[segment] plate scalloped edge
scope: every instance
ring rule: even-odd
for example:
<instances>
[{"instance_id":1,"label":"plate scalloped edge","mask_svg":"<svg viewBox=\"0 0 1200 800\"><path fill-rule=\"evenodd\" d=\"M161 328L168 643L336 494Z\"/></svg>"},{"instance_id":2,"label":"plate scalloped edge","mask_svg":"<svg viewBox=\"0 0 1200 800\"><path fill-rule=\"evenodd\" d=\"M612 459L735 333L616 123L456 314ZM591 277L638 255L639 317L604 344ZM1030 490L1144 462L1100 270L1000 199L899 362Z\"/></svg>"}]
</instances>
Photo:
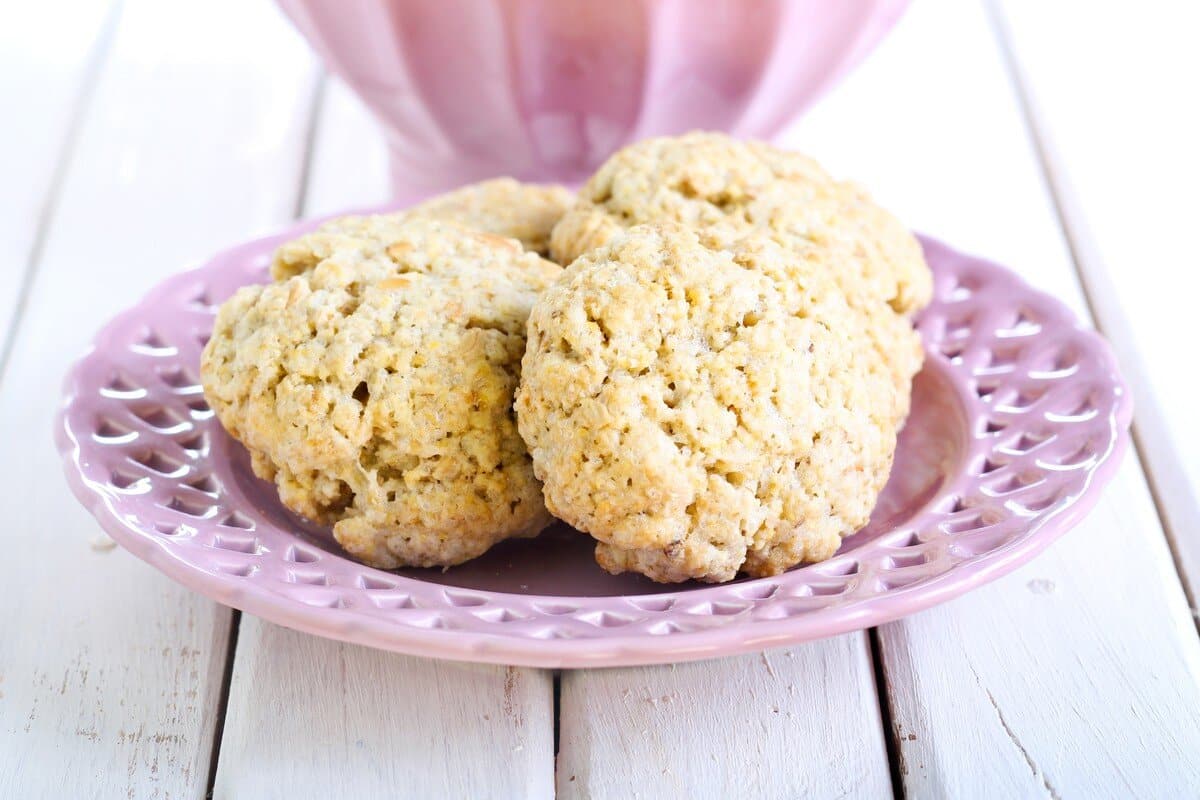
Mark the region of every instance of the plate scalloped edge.
<instances>
[{"instance_id":1,"label":"plate scalloped edge","mask_svg":"<svg viewBox=\"0 0 1200 800\"><path fill-rule=\"evenodd\" d=\"M220 430L199 393L196 365L216 305L238 285L261 279L273 247L316 224L314 220L222 252L197 269L175 275L107 324L67 377L55 435L71 490L118 543L180 583L220 602L301 631L414 655L542 667L601 667L696 660L786 645L882 624L934 605L1011 571L1036 555L1091 511L1127 447L1133 406L1109 346L1057 300L1030 287L1004 268L922 237L935 278L935 301L918 319L930 366L948 376L965 410L968 427L963 469L952 475L910 521L819 564L805 566L774 577L656 594L603 597L528 595L445 586L384 572L305 544L267 518L228 476L232 443Z\"/></svg>"}]
</instances>

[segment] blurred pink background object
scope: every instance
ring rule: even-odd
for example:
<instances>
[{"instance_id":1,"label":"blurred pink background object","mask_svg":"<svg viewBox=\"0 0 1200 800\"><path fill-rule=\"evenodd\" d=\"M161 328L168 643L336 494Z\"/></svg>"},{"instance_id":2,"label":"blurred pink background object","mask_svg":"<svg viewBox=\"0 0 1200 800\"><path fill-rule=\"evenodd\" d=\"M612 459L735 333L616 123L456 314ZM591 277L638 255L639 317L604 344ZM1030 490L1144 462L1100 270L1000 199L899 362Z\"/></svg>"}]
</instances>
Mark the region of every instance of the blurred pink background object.
<instances>
[{"instance_id":1,"label":"blurred pink background object","mask_svg":"<svg viewBox=\"0 0 1200 800\"><path fill-rule=\"evenodd\" d=\"M896 22L909 0L605 0L344 0L279 0L281 6L332 70L358 92L384 128L390 152L393 190L431 191L505 173L524 180L581 181L618 147L638 139L702 128L770 139L860 61Z\"/></svg>"}]
</instances>

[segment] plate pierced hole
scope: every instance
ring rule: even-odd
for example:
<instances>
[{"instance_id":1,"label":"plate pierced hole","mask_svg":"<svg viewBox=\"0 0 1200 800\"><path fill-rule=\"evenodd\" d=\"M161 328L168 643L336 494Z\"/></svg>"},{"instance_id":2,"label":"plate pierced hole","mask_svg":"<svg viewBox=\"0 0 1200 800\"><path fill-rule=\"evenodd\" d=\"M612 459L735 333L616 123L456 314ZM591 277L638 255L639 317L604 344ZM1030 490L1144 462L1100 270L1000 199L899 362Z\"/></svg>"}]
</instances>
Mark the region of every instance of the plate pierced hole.
<instances>
[{"instance_id":1,"label":"plate pierced hole","mask_svg":"<svg viewBox=\"0 0 1200 800\"><path fill-rule=\"evenodd\" d=\"M169 477L179 477L187 472L187 465L156 450L152 450L131 456L131 460L151 471Z\"/></svg>"},{"instance_id":2,"label":"plate pierced hole","mask_svg":"<svg viewBox=\"0 0 1200 800\"><path fill-rule=\"evenodd\" d=\"M534 605L534 609L540 613L555 616L560 616L572 614L580 610L576 606L564 603L540 603Z\"/></svg>"},{"instance_id":3,"label":"plate pierced hole","mask_svg":"<svg viewBox=\"0 0 1200 800\"><path fill-rule=\"evenodd\" d=\"M391 610L410 609L415 607L409 595L405 594L394 594L384 595L374 594L369 596L370 601L378 608L386 610Z\"/></svg>"},{"instance_id":4,"label":"plate pierced hole","mask_svg":"<svg viewBox=\"0 0 1200 800\"><path fill-rule=\"evenodd\" d=\"M1053 435L1026 432L1022 434L1018 440L1008 449L1015 454L1024 454L1052 439Z\"/></svg>"},{"instance_id":5,"label":"plate pierced hole","mask_svg":"<svg viewBox=\"0 0 1200 800\"><path fill-rule=\"evenodd\" d=\"M191 423L172 409L161 406L151 406L132 410L133 414L152 428L162 433L178 433L189 429Z\"/></svg>"},{"instance_id":6,"label":"plate pierced hole","mask_svg":"<svg viewBox=\"0 0 1200 800\"><path fill-rule=\"evenodd\" d=\"M215 515L217 508L212 505L178 497L174 497L167 503L166 508L191 517L200 518L208 518Z\"/></svg>"},{"instance_id":7,"label":"plate pierced hole","mask_svg":"<svg viewBox=\"0 0 1200 800\"><path fill-rule=\"evenodd\" d=\"M190 456L194 458L207 454L208 450L208 441L206 436L202 431L178 441L179 446Z\"/></svg>"},{"instance_id":8,"label":"plate pierced hole","mask_svg":"<svg viewBox=\"0 0 1200 800\"><path fill-rule=\"evenodd\" d=\"M248 554L253 554L258 552L258 541L252 537L247 537L229 536L218 534L213 540L213 547L220 549Z\"/></svg>"},{"instance_id":9,"label":"plate pierced hole","mask_svg":"<svg viewBox=\"0 0 1200 800\"><path fill-rule=\"evenodd\" d=\"M857 560L846 560L827 562L818 565L813 569L820 574L827 577L844 577L858 574L860 566Z\"/></svg>"},{"instance_id":10,"label":"plate pierced hole","mask_svg":"<svg viewBox=\"0 0 1200 800\"><path fill-rule=\"evenodd\" d=\"M997 389L997 385L989 381L980 381L976 383L975 392L978 398L985 402L989 402Z\"/></svg>"},{"instance_id":11,"label":"plate pierced hole","mask_svg":"<svg viewBox=\"0 0 1200 800\"><path fill-rule=\"evenodd\" d=\"M749 600L764 600L772 598L776 595L779 590L779 584L767 581L753 581L740 588L737 593L741 598Z\"/></svg>"},{"instance_id":12,"label":"plate pierced hole","mask_svg":"<svg viewBox=\"0 0 1200 800\"><path fill-rule=\"evenodd\" d=\"M160 372L160 377L165 385L178 392L190 393L197 392L202 390L199 379L184 367L173 367Z\"/></svg>"},{"instance_id":13,"label":"plate pierced hole","mask_svg":"<svg viewBox=\"0 0 1200 800\"><path fill-rule=\"evenodd\" d=\"M488 601L487 598L478 595L464 594L456 592L446 591L444 594L446 598L453 606L460 607L476 607L486 605Z\"/></svg>"},{"instance_id":14,"label":"plate pierced hole","mask_svg":"<svg viewBox=\"0 0 1200 800\"><path fill-rule=\"evenodd\" d=\"M1019 391L1014 399L1008 404L1009 410L1017 412L1023 412L1028 410L1044 396L1046 392L1046 388L1036 387L1024 387Z\"/></svg>"},{"instance_id":15,"label":"plate pierced hole","mask_svg":"<svg viewBox=\"0 0 1200 800\"><path fill-rule=\"evenodd\" d=\"M1048 411L1045 415L1048 421L1067 423L1086 421L1095 417L1099 413L1090 394L1069 406L1070 410L1065 413L1054 411Z\"/></svg>"},{"instance_id":16,"label":"plate pierced hole","mask_svg":"<svg viewBox=\"0 0 1200 800\"><path fill-rule=\"evenodd\" d=\"M209 294L207 289L203 289L189 301L189 304L198 310L211 311L216 307Z\"/></svg>"},{"instance_id":17,"label":"plate pierced hole","mask_svg":"<svg viewBox=\"0 0 1200 800\"><path fill-rule=\"evenodd\" d=\"M673 622L667 621L664 621L655 623L646 629L652 635L667 635L679 632L683 629Z\"/></svg>"},{"instance_id":18,"label":"plate pierced hole","mask_svg":"<svg viewBox=\"0 0 1200 800\"><path fill-rule=\"evenodd\" d=\"M416 618L409 621L411 625L421 628L430 629L448 629L452 627L442 616L434 614Z\"/></svg>"},{"instance_id":19,"label":"plate pierced hole","mask_svg":"<svg viewBox=\"0 0 1200 800\"><path fill-rule=\"evenodd\" d=\"M995 335L1002 338L1007 338L1031 336L1040 332L1042 328L1030 311L1022 309L1018 314L1015 320L1010 326L1002 328L996 330Z\"/></svg>"},{"instance_id":20,"label":"plate pierced hole","mask_svg":"<svg viewBox=\"0 0 1200 800\"><path fill-rule=\"evenodd\" d=\"M673 609L677 602L675 597L646 597L633 599L629 601L632 605L644 611L651 612L663 612Z\"/></svg>"},{"instance_id":21,"label":"plate pierced hole","mask_svg":"<svg viewBox=\"0 0 1200 800\"><path fill-rule=\"evenodd\" d=\"M1015 534L1006 526L992 529L984 529L963 535L961 539L957 539L949 546L952 554L959 557L974 558L991 552L1011 541Z\"/></svg>"},{"instance_id":22,"label":"plate pierced hole","mask_svg":"<svg viewBox=\"0 0 1200 800\"><path fill-rule=\"evenodd\" d=\"M148 477L132 474L119 468L113 470L110 475L110 481L111 485L124 492L131 494L140 494L148 491L151 487L151 482Z\"/></svg>"},{"instance_id":23,"label":"plate pierced hole","mask_svg":"<svg viewBox=\"0 0 1200 800\"><path fill-rule=\"evenodd\" d=\"M961 360L967 344L961 340L948 339L942 342L940 346L940 352L953 362L957 363Z\"/></svg>"},{"instance_id":24,"label":"plate pierced hole","mask_svg":"<svg viewBox=\"0 0 1200 800\"><path fill-rule=\"evenodd\" d=\"M906 548L920 545L922 542L917 532L913 531L907 531L899 534L890 540L884 540L884 543L892 547L899 548Z\"/></svg>"},{"instance_id":25,"label":"plate pierced hole","mask_svg":"<svg viewBox=\"0 0 1200 800\"><path fill-rule=\"evenodd\" d=\"M192 418L199 420L204 420L212 417L213 415L211 408L203 398L201 397L188 401L186 404L190 411Z\"/></svg>"},{"instance_id":26,"label":"plate pierced hole","mask_svg":"<svg viewBox=\"0 0 1200 800\"><path fill-rule=\"evenodd\" d=\"M977 276L967 275L955 276L953 284L950 285L945 295L946 301L953 302L960 302L969 298L981 288L983 284Z\"/></svg>"},{"instance_id":27,"label":"plate pierced hole","mask_svg":"<svg viewBox=\"0 0 1200 800\"><path fill-rule=\"evenodd\" d=\"M821 582L819 583L810 583L807 586L813 596L833 596L840 595L846 592L848 588L848 584L844 583L827 583Z\"/></svg>"},{"instance_id":28,"label":"plate pierced hole","mask_svg":"<svg viewBox=\"0 0 1200 800\"><path fill-rule=\"evenodd\" d=\"M251 519L235 511L224 518L220 523L223 527L245 530L255 530L255 523Z\"/></svg>"},{"instance_id":29,"label":"plate pierced hole","mask_svg":"<svg viewBox=\"0 0 1200 800\"><path fill-rule=\"evenodd\" d=\"M1061 454L1055 455L1053 454L1043 459L1039 459L1038 464L1043 467L1050 466L1065 470L1076 469L1090 464L1094 461L1096 456L1093 448L1086 443L1076 448L1064 450Z\"/></svg>"},{"instance_id":30,"label":"plate pierced hole","mask_svg":"<svg viewBox=\"0 0 1200 800\"><path fill-rule=\"evenodd\" d=\"M1007 425L1000 421L992 419L987 419L984 430L984 434L995 434L1001 432L1006 429Z\"/></svg>"},{"instance_id":31,"label":"plate pierced hole","mask_svg":"<svg viewBox=\"0 0 1200 800\"><path fill-rule=\"evenodd\" d=\"M140 386L124 373L118 371L100 391L101 396L116 399L138 399L146 396L147 390Z\"/></svg>"},{"instance_id":32,"label":"plate pierced hole","mask_svg":"<svg viewBox=\"0 0 1200 800\"><path fill-rule=\"evenodd\" d=\"M323 572L314 572L294 570L288 570L286 574L287 581L291 583L315 586L328 586L329 582L326 576Z\"/></svg>"},{"instance_id":33,"label":"plate pierced hole","mask_svg":"<svg viewBox=\"0 0 1200 800\"><path fill-rule=\"evenodd\" d=\"M220 572L238 577L248 577L257 572L258 568L255 564L241 564L239 565L222 565L218 568Z\"/></svg>"},{"instance_id":34,"label":"plate pierced hole","mask_svg":"<svg viewBox=\"0 0 1200 800\"><path fill-rule=\"evenodd\" d=\"M885 591L893 591L905 588L914 584L922 580L925 576L918 573L914 574L906 574L882 576L877 579L877 583L880 590Z\"/></svg>"},{"instance_id":35,"label":"plate pierced hole","mask_svg":"<svg viewBox=\"0 0 1200 800\"><path fill-rule=\"evenodd\" d=\"M1030 497L1024 496L1009 501L1008 505L1018 511L1033 515L1042 512L1056 503L1059 499L1057 493L1052 492L1042 492L1040 496Z\"/></svg>"},{"instance_id":36,"label":"plate pierced hole","mask_svg":"<svg viewBox=\"0 0 1200 800\"><path fill-rule=\"evenodd\" d=\"M972 329L975 325L975 321L973 313L964 314L960 313L947 318L945 324L945 337L963 338L967 337Z\"/></svg>"},{"instance_id":37,"label":"plate pierced hole","mask_svg":"<svg viewBox=\"0 0 1200 800\"><path fill-rule=\"evenodd\" d=\"M326 592L317 594L307 593L299 595L298 598L301 602L309 606L321 608L336 608L341 607L341 599L335 594ZM311 584L314 585L324 585L322 584Z\"/></svg>"},{"instance_id":38,"label":"plate pierced hole","mask_svg":"<svg viewBox=\"0 0 1200 800\"><path fill-rule=\"evenodd\" d=\"M1006 464L989 458L985 458L980 468L979 475L988 475L1002 468Z\"/></svg>"},{"instance_id":39,"label":"plate pierced hole","mask_svg":"<svg viewBox=\"0 0 1200 800\"><path fill-rule=\"evenodd\" d=\"M747 611L751 606L747 604L723 602L714 602L712 605L712 614L719 616L733 616Z\"/></svg>"},{"instance_id":40,"label":"plate pierced hole","mask_svg":"<svg viewBox=\"0 0 1200 800\"><path fill-rule=\"evenodd\" d=\"M195 489L198 492L202 492L216 497L221 491L221 486L213 476L209 475L203 475L184 483L185 486Z\"/></svg>"},{"instance_id":41,"label":"plate pierced hole","mask_svg":"<svg viewBox=\"0 0 1200 800\"><path fill-rule=\"evenodd\" d=\"M1068 344L1050 356L1039 360L1038 364L1030 370L1030 376L1039 379L1053 380L1071 376L1079 370L1079 352L1074 345Z\"/></svg>"},{"instance_id":42,"label":"plate pierced hole","mask_svg":"<svg viewBox=\"0 0 1200 800\"><path fill-rule=\"evenodd\" d=\"M956 514L968 509L968 507L961 496L953 496L947 499L945 507L945 513L950 514Z\"/></svg>"},{"instance_id":43,"label":"plate pierced hole","mask_svg":"<svg viewBox=\"0 0 1200 800\"><path fill-rule=\"evenodd\" d=\"M927 564L927 555L922 552L916 552L914 553L902 553L886 556L882 561L882 568L886 570L901 569Z\"/></svg>"},{"instance_id":44,"label":"plate pierced hole","mask_svg":"<svg viewBox=\"0 0 1200 800\"><path fill-rule=\"evenodd\" d=\"M140 354L155 357L165 357L177 355L177 348L169 344L154 330L148 330L142 338L131 346L132 351Z\"/></svg>"},{"instance_id":45,"label":"plate pierced hole","mask_svg":"<svg viewBox=\"0 0 1200 800\"><path fill-rule=\"evenodd\" d=\"M1011 372L1013 368L1021 356L1023 348L1013 345L998 344L987 351L987 360L981 369L994 373Z\"/></svg>"},{"instance_id":46,"label":"plate pierced hole","mask_svg":"<svg viewBox=\"0 0 1200 800\"><path fill-rule=\"evenodd\" d=\"M472 612L475 617L488 622L499 623L503 623L522 620L526 618L513 612L509 609L501 607L484 608L476 612Z\"/></svg>"},{"instance_id":47,"label":"plate pierced hole","mask_svg":"<svg viewBox=\"0 0 1200 800\"><path fill-rule=\"evenodd\" d=\"M622 615L607 611L600 611L582 615L580 619L597 627L609 628L620 627L627 625L634 621L632 618Z\"/></svg>"},{"instance_id":48,"label":"plate pierced hole","mask_svg":"<svg viewBox=\"0 0 1200 800\"><path fill-rule=\"evenodd\" d=\"M995 520L988 514L981 512L958 519L950 520L942 523L942 529L949 534L959 534L982 529L994 524Z\"/></svg>"},{"instance_id":49,"label":"plate pierced hole","mask_svg":"<svg viewBox=\"0 0 1200 800\"><path fill-rule=\"evenodd\" d=\"M93 440L100 444L109 445L132 443L138 436L137 432L123 424L106 417L99 417L96 422L93 432Z\"/></svg>"},{"instance_id":50,"label":"plate pierced hole","mask_svg":"<svg viewBox=\"0 0 1200 800\"><path fill-rule=\"evenodd\" d=\"M154 524L155 530L162 535L174 537L191 535L195 535L195 529L187 525L162 522L158 522Z\"/></svg>"},{"instance_id":51,"label":"plate pierced hole","mask_svg":"<svg viewBox=\"0 0 1200 800\"><path fill-rule=\"evenodd\" d=\"M305 548L290 544L284 554L284 560L293 563L312 563L319 560L319 555Z\"/></svg>"},{"instance_id":52,"label":"plate pierced hole","mask_svg":"<svg viewBox=\"0 0 1200 800\"><path fill-rule=\"evenodd\" d=\"M357 580L359 587L366 590L394 590L398 587L395 582L388 579L367 575L360 575Z\"/></svg>"},{"instance_id":53,"label":"plate pierced hole","mask_svg":"<svg viewBox=\"0 0 1200 800\"><path fill-rule=\"evenodd\" d=\"M1022 474L1007 474L985 487L992 495L1005 495L1039 483L1043 480L1038 475L1021 473Z\"/></svg>"}]
</instances>

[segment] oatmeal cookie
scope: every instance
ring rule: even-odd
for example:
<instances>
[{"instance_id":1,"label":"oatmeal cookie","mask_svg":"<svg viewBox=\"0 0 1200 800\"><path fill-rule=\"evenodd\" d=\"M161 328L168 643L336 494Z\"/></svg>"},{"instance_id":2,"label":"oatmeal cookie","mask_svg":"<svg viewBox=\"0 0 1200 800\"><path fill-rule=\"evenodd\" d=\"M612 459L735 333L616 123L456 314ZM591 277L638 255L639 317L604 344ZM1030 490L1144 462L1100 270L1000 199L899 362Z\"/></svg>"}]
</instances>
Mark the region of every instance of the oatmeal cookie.
<instances>
[{"instance_id":1,"label":"oatmeal cookie","mask_svg":"<svg viewBox=\"0 0 1200 800\"><path fill-rule=\"evenodd\" d=\"M727 581L741 571L756 576L776 574L799 563L831 557L843 537L865 524L890 470L899 426L907 409L907 389L896 379L896 369L914 371L920 362L920 346L910 326L895 313L878 314L878 329L872 329L830 277L830 247L804 247L803 256L764 237L751 237L726 249L702 242L693 230L666 223L632 227L578 258L535 303L528 323L528 342L516 402L519 430L528 445L549 511L597 539L596 559L609 572L637 571L659 581ZM907 354L903 367L892 366L893 352Z\"/></svg>"},{"instance_id":2,"label":"oatmeal cookie","mask_svg":"<svg viewBox=\"0 0 1200 800\"><path fill-rule=\"evenodd\" d=\"M833 180L813 159L757 142L741 142L722 134L695 132L680 137L647 139L613 155L581 189L577 200L551 232L550 254L565 266L581 254L608 241L618 231L636 224L664 221L677 222L696 229L707 243L725 247L751 232L768 235L787 247L798 243L837 244L849 257L829 266L852 303L863 295L885 301L897 312L911 314L928 304L933 284L918 241L898 220L874 203L861 187Z\"/></svg>"},{"instance_id":3,"label":"oatmeal cookie","mask_svg":"<svg viewBox=\"0 0 1200 800\"><path fill-rule=\"evenodd\" d=\"M448 221L490 236L516 239L524 249L546 255L550 231L572 201L574 196L563 187L551 185L523 184L509 178L501 178L470 185L434 198L401 212L363 217L344 217L326 222L321 229L326 238L318 242L301 240L283 245L277 252L271 266L272 278L282 280L310 269L324 257L340 236L348 237L342 245L359 238L372 238L374 229L398 224L405 217L418 217Z\"/></svg>"},{"instance_id":4,"label":"oatmeal cookie","mask_svg":"<svg viewBox=\"0 0 1200 800\"><path fill-rule=\"evenodd\" d=\"M526 249L544 255L548 255L551 230L574 200L574 195L564 187L550 184L525 184L510 178L499 178L471 185L431 199L410 209L407 213L449 220L477 230L519 240Z\"/></svg>"},{"instance_id":5,"label":"oatmeal cookie","mask_svg":"<svg viewBox=\"0 0 1200 800\"><path fill-rule=\"evenodd\" d=\"M525 344L525 320L536 295L562 270L521 248L518 242L431 219L386 216L338 220L281 248L276 263L286 279L267 285L242 288L221 308L201 360L205 395L227 431L250 450L256 475L276 483L283 504L304 516L333 526L334 536L351 555L375 567L450 566L478 556L500 539L537 534L550 520L525 447L517 432L512 404Z\"/></svg>"}]
</instances>

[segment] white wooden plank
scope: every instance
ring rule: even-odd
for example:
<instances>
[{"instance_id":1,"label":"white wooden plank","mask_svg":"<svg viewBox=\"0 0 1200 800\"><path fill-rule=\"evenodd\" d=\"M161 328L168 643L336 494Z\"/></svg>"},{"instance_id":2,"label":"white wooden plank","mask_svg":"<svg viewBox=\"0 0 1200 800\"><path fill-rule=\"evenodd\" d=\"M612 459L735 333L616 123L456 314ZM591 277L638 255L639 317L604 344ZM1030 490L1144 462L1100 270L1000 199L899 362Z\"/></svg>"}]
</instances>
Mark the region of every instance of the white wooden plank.
<instances>
[{"instance_id":1,"label":"white wooden plank","mask_svg":"<svg viewBox=\"0 0 1200 800\"><path fill-rule=\"evenodd\" d=\"M322 111L316 128L315 157L310 165L304 212L306 216L318 216L385 202L390 193L387 149L383 137L366 108L345 84L333 76L326 79L322 94Z\"/></svg>"},{"instance_id":2,"label":"white wooden plank","mask_svg":"<svg viewBox=\"0 0 1200 800\"><path fill-rule=\"evenodd\" d=\"M1097 508L1084 523L1024 569L951 603L881 629L880 640L905 792L916 797L1003 797L1196 796L1200 788L1200 685L1200 646L1136 456L1130 455ZM916 227L1007 263L1084 314L1086 309L1034 152L982 6L952 0L915 2L893 36L865 67L790 134L789 141L822 157L841 173L861 178Z\"/></svg>"},{"instance_id":3,"label":"white wooden plank","mask_svg":"<svg viewBox=\"0 0 1200 800\"><path fill-rule=\"evenodd\" d=\"M309 636L243 615L214 793L214 798L284 798L375 797L552 798L553 732L552 685L544 671L411 658Z\"/></svg>"},{"instance_id":4,"label":"white wooden plank","mask_svg":"<svg viewBox=\"0 0 1200 800\"><path fill-rule=\"evenodd\" d=\"M53 0L42 3L12 3L0 10L0 108L5 109L6 124L0 138L0 265L0 351L4 353L22 285L54 190L57 168L68 147L73 124L86 106L89 82L98 70L115 14L108 2L81 3L76 0Z\"/></svg>"},{"instance_id":5,"label":"white wooden plank","mask_svg":"<svg viewBox=\"0 0 1200 800\"><path fill-rule=\"evenodd\" d=\"M893 796L866 633L855 633L800 647L725 659L672 666L566 672L562 678L560 745L557 779L560 798L625 798L740 797L769 798L826 797L880 798Z\"/></svg>"},{"instance_id":6,"label":"white wooden plank","mask_svg":"<svg viewBox=\"0 0 1200 800\"><path fill-rule=\"evenodd\" d=\"M205 794L213 731L227 648L230 612L179 587L105 540L86 512L68 497L49 437L63 373L98 325L160 278L232 240L279 222L291 212L313 74L310 55L267 3L132 0L126 4L52 219L0 395L0 479L10 500L0 538L5 567L5 613L0 616L0 797L201 797ZM35 75L25 74L31 94L38 91Z\"/></svg>"},{"instance_id":7,"label":"white wooden plank","mask_svg":"<svg viewBox=\"0 0 1200 800\"><path fill-rule=\"evenodd\" d=\"M401 798L459 797L546 798L553 796L554 727L551 673L539 670L469 665L414 658L298 634L249 616L242 617L215 790L215 797L302 798L391 796ZM386 157L381 137L357 100L338 82L331 80L325 89L305 209L322 214L381 202L387 194Z\"/></svg>"},{"instance_id":8,"label":"white wooden plank","mask_svg":"<svg viewBox=\"0 0 1200 800\"><path fill-rule=\"evenodd\" d=\"M1194 605L1200 589L1200 475L1200 417L1195 410L1200 378L1187 331L1200 290L1200 257L1193 232L1200 215L1200 149L1200 105L1195 100L1200 72L1200 5L1167 0L1139 4L1136 15L1115 5L1075 1L1048 4L1011 0L1002 4L1001 29L1010 43L1051 180L1099 324L1113 340L1137 402L1136 433ZM1064 41L1070 41L1070 58L1062 58ZM1119 43L1120 57L1114 57L1114 43Z\"/></svg>"}]
</instances>

